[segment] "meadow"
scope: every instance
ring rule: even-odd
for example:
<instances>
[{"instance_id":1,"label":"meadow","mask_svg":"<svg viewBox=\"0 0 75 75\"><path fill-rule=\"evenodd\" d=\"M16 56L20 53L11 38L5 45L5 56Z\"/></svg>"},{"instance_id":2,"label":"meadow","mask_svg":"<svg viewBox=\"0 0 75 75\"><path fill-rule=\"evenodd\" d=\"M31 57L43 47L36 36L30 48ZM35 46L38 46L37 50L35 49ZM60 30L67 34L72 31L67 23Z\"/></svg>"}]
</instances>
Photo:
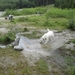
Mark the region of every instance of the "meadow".
<instances>
[{"instance_id":1,"label":"meadow","mask_svg":"<svg viewBox=\"0 0 75 75\"><path fill-rule=\"evenodd\" d=\"M6 14L5 12L4 16L11 14L13 14L15 16L22 16L26 17L21 17L17 19L13 20L16 22L27 22L28 23L29 21L30 24L35 26L47 28L47 27L50 28L60 30L58 31L65 29L70 28L68 29L75 30L75 25L74 21L73 21L75 17L75 12L74 14L75 10L75 9L62 9L53 7L53 5L49 5L51 6L42 7L30 8L25 8L18 10L6 10ZM34 16L28 17L27 18L25 15L32 15L33 13ZM36 15L34 14L38 15L39 16L35 16Z\"/></svg>"}]
</instances>

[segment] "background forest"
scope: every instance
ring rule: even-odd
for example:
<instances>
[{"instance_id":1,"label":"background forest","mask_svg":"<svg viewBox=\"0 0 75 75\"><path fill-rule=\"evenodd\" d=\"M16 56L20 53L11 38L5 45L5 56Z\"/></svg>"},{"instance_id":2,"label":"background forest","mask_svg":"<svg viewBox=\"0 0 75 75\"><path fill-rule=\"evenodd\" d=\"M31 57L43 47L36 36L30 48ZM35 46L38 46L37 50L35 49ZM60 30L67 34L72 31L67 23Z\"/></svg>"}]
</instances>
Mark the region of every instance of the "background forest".
<instances>
[{"instance_id":1,"label":"background forest","mask_svg":"<svg viewBox=\"0 0 75 75\"><path fill-rule=\"evenodd\" d=\"M45 6L50 4L54 4L55 7L64 8L75 8L75 0L0 0L0 11L2 11L8 9L13 9L26 8L34 7L41 6Z\"/></svg>"}]
</instances>

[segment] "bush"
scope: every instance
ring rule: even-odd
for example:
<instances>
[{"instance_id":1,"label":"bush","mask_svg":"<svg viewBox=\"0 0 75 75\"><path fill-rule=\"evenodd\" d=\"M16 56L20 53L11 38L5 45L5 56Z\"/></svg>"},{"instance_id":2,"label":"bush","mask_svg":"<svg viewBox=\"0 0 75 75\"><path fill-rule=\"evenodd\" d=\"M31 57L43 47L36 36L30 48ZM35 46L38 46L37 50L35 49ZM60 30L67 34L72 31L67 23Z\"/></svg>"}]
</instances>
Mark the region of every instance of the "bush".
<instances>
[{"instance_id":1,"label":"bush","mask_svg":"<svg viewBox=\"0 0 75 75\"><path fill-rule=\"evenodd\" d=\"M28 21L28 18L26 17L21 17L16 20L19 22L23 22Z\"/></svg>"},{"instance_id":2,"label":"bush","mask_svg":"<svg viewBox=\"0 0 75 75\"><path fill-rule=\"evenodd\" d=\"M75 66L73 67L68 67L66 71L67 73L67 75L75 75Z\"/></svg>"},{"instance_id":3,"label":"bush","mask_svg":"<svg viewBox=\"0 0 75 75\"><path fill-rule=\"evenodd\" d=\"M23 15L27 15L36 14L36 12L40 12L38 13L43 14L48 10L44 7L37 7L35 8L24 8L20 11L16 10L11 10L7 9L4 15L5 16L10 15L8 14L13 14L15 16Z\"/></svg>"},{"instance_id":4,"label":"bush","mask_svg":"<svg viewBox=\"0 0 75 75\"><path fill-rule=\"evenodd\" d=\"M9 33L2 36L1 34L0 39L0 44L9 44L14 41L15 37L15 34L13 32L9 32Z\"/></svg>"},{"instance_id":5,"label":"bush","mask_svg":"<svg viewBox=\"0 0 75 75\"><path fill-rule=\"evenodd\" d=\"M4 16L9 16L7 15L11 14L15 16L17 16L21 15L21 12L20 12L16 10L10 10L8 8L4 14Z\"/></svg>"},{"instance_id":6,"label":"bush","mask_svg":"<svg viewBox=\"0 0 75 75\"><path fill-rule=\"evenodd\" d=\"M71 30L75 31L75 19L70 19L69 22L68 28Z\"/></svg>"},{"instance_id":7,"label":"bush","mask_svg":"<svg viewBox=\"0 0 75 75\"><path fill-rule=\"evenodd\" d=\"M64 10L57 8L49 8L51 9L47 11L49 12L46 13L46 16L56 18L62 18L73 19L71 18L75 17L75 9L68 9L70 10L66 9L62 9Z\"/></svg>"}]
</instances>

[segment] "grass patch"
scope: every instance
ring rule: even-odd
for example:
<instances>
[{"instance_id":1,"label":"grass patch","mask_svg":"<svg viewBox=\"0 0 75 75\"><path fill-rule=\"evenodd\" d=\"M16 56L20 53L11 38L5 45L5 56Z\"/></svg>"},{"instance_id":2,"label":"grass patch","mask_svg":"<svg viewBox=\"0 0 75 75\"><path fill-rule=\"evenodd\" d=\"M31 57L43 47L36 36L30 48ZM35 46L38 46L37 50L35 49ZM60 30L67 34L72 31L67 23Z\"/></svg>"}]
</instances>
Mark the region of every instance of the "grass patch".
<instances>
[{"instance_id":1,"label":"grass patch","mask_svg":"<svg viewBox=\"0 0 75 75\"><path fill-rule=\"evenodd\" d=\"M23 22L28 21L28 17L21 17L15 20L18 22Z\"/></svg>"},{"instance_id":2,"label":"grass patch","mask_svg":"<svg viewBox=\"0 0 75 75\"><path fill-rule=\"evenodd\" d=\"M12 31L10 32L6 33L8 34L2 35L0 37L0 44L5 44L3 45L8 44L9 44L14 41L15 37L15 33Z\"/></svg>"},{"instance_id":3,"label":"grass patch","mask_svg":"<svg viewBox=\"0 0 75 75\"><path fill-rule=\"evenodd\" d=\"M62 9L53 7L51 8L50 9L46 14L46 16L56 18L62 18L73 19L71 18L75 17L75 12L74 14L75 10L75 9L68 9L70 10L66 9Z\"/></svg>"},{"instance_id":4,"label":"grass patch","mask_svg":"<svg viewBox=\"0 0 75 75\"><path fill-rule=\"evenodd\" d=\"M40 38L42 34L41 35L39 31L34 31L30 34L23 34L23 36L25 36L29 38L30 39L35 39Z\"/></svg>"},{"instance_id":5,"label":"grass patch","mask_svg":"<svg viewBox=\"0 0 75 75\"><path fill-rule=\"evenodd\" d=\"M67 75L75 75L75 66L71 67L68 67L66 71L67 73Z\"/></svg>"},{"instance_id":6,"label":"grass patch","mask_svg":"<svg viewBox=\"0 0 75 75\"><path fill-rule=\"evenodd\" d=\"M38 61L36 64L36 66L29 66L28 62L26 60L24 56L23 58L23 56L20 52L20 51L13 50L13 48L11 47L9 47L5 49L0 49L0 64L1 62L0 67L0 75L17 75L15 74L22 75L35 75L33 74L40 75L47 75L45 74L50 75L48 70L48 66L44 60L43 59Z\"/></svg>"},{"instance_id":7,"label":"grass patch","mask_svg":"<svg viewBox=\"0 0 75 75\"><path fill-rule=\"evenodd\" d=\"M30 75L30 71L29 73L30 68L25 60L26 59L22 56L24 55L20 55L22 54L18 51L14 50L10 47L9 47L5 49L0 49L0 61L1 59L0 63L2 63L6 65L7 66L5 66L1 64L0 67L0 74L5 75L5 74L8 75L17 75L15 74L21 75L25 74L28 75L26 74ZM8 60L9 58L9 62Z\"/></svg>"},{"instance_id":8,"label":"grass patch","mask_svg":"<svg viewBox=\"0 0 75 75\"><path fill-rule=\"evenodd\" d=\"M30 25L34 25L32 26L43 28L41 27L46 28L55 29L59 30L63 30L63 29L67 28L68 22L68 20L64 18L48 18L48 21L44 15L40 15L42 16L36 16L28 17L28 21L27 21Z\"/></svg>"},{"instance_id":9,"label":"grass patch","mask_svg":"<svg viewBox=\"0 0 75 75\"><path fill-rule=\"evenodd\" d=\"M70 19L69 21L68 28L73 31L75 31L75 17L74 19Z\"/></svg>"},{"instance_id":10,"label":"grass patch","mask_svg":"<svg viewBox=\"0 0 75 75\"><path fill-rule=\"evenodd\" d=\"M35 8L23 8L21 11L17 10L11 10L7 9L5 14L3 15L6 16L10 14L10 13L14 15L14 16L25 15L37 14L37 12L43 14L48 10L44 7L37 7Z\"/></svg>"},{"instance_id":11,"label":"grass patch","mask_svg":"<svg viewBox=\"0 0 75 75\"><path fill-rule=\"evenodd\" d=\"M48 67L47 63L43 60L40 60L37 64L36 62L37 66L36 67L37 71L37 75L50 75L49 70L48 72Z\"/></svg>"},{"instance_id":12,"label":"grass patch","mask_svg":"<svg viewBox=\"0 0 75 75\"><path fill-rule=\"evenodd\" d=\"M9 13L13 14L14 15L27 15L34 14L38 14L42 13L44 15L40 15L36 16L35 15L33 16L25 17L21 17L15 20L14 23L19 22L25 22L31 25L33 25L39 27L49 28L53 29L62 30L67 28L74 29L75 28L74 25L74 21L69 21L71 22L67 21L75 17L75 12L74 14L75 10L75 9L64 9L56 8L52 6L51 6L49 9L47 5L46 7L42 7L30 8L24 8L20 11L18 13L18 10L6 10L6 11L5 15L9 15Z\"/></svg>"}]
</instances>

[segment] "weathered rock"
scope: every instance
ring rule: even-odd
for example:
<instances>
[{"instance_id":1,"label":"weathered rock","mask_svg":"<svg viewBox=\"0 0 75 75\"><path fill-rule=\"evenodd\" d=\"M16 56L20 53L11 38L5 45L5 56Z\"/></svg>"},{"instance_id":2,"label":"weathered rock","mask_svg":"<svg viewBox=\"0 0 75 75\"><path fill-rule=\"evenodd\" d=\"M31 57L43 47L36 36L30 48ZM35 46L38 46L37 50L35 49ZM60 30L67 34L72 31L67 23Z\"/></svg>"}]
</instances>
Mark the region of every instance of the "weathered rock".
<instances>
[{"instance_id":1,"label":"weathered rock","mask_svg":"<svg viewBox=\"0 0 75 75\"><path fill-rule=\"evenodd\" d=\"M3 45L0 45L0 49L1 48L3 49L7 47Z\"/></svg>"},{"instance_id":2,"label":"weathered rock","mask_svg":"<svg viewBox=\"0 0 75 75\"><path fill-rule=\"evenodd\" d=\"M23 48L19 46L14 46L14 49L17 50L23 50Z\"/></svg>"}]
</instances>

